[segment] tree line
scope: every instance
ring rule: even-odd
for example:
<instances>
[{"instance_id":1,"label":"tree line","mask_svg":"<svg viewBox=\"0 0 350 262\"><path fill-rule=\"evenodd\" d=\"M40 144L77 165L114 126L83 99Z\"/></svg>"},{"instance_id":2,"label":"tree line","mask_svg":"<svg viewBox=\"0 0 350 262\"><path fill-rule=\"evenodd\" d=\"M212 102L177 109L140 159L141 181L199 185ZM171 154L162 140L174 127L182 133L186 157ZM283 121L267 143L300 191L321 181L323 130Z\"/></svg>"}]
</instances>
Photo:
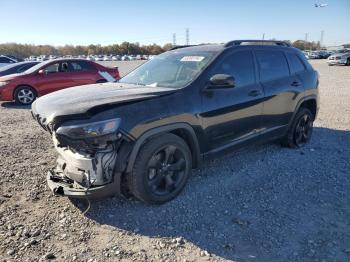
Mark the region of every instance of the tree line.
<instances>
[{"instance_id":1,"label":"tree line","mask_svg":"<svg viewBox=\"0 0 350 262\"><path fill-rule=\"evenodd\" d=\"M156 44L146 45L141 45L138 43L122 42L124 43L104 46L98 45L89 45L85 46L81 45L68 45L56 47L49 45L36 45L28 44L8 43L0 44L0 54L12 55L21 58L25 58L30 56L49 55L55 55L59 56L70 55L76 56L77 55L85 55L108 54L117 54L122 55L127 54L134 55L139 54L156 55L168 50L174 46L171 44L166 44L162 46ZM301 40L297 40L292 43L289 41L293 46L302 50L315 50L321 47L319 42L309 42Z\"/></svg>"},{"instance_id":2,"label":"tree line","mask_svg":"<svg viewBox=\"0 0 350 262\"><path fill-rule=\"evenodd\" d=\"M21 58L25 58L30 56L49 55L55 55L59 56L70 55L76 56L77 55L88 55L109 54L113 54L122 55L126 54L135 55L139 54L156 55L166 51L172 48L172 44L166 44L162 46L156 44L146 45L141 45L137 43L124 42L120 44L107 45L109 46L94 45L92 44L87 46L79 45L68 45L55 47L50 45L36 45L28 44L8 43L0 44L0 54L12 55Z\"/></svg>"}]
</instances>

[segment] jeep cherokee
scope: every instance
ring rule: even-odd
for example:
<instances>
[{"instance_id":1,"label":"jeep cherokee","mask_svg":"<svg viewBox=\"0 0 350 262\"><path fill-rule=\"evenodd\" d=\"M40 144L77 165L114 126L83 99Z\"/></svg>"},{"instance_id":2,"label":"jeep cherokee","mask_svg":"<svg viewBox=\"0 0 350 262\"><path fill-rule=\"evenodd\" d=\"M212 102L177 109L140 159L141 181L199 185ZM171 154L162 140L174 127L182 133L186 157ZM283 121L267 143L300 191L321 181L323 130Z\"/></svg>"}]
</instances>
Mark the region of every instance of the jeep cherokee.
<instances>
[{"instance_id":1,"label":"jeep cherokee","mask_svg":"<svg viewBox=\"0 0 350 262\"><path fill-rule=\"evenodd\" d=\"M47 179L49 187L55 194L73 197L93 198L130 192L138 199L151 204L161 204L174 198L184 188L192 169L198 167L202 161L219 153L253 143L275 139L279 139L283 145L294 148L302 147L310 140L314 121L318 110L318 75L299 50L291 47L287 43L278 41L236 40L225 44L215 45L181 46L164 53L145 63L115 83L95 84L58 91L37 99L32 106L32 115L44 129L51 133L55 147L59 155L56 167L48 172Z\"/></svg>"}]
</instances>

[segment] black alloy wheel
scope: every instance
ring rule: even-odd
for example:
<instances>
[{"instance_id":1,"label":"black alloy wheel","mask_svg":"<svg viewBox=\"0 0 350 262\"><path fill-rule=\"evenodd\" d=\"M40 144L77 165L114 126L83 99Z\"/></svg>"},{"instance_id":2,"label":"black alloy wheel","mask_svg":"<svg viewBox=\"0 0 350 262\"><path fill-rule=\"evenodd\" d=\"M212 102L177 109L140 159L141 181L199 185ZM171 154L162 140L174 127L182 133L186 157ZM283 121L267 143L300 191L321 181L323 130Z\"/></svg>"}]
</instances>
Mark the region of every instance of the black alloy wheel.
<instances>
[{"instance_id":1,"label":"black alloy wheel","mask_svg":"<svg viewBox=\"0 0 350 262\"><path fill-rule=\"evenodd\" d=\"M312 118L309 114L305 114L301 117L300 117L295 129L294 138L295 143L297 147L302 147L310 140L312 132L313 126L313 122Z\"/></svg>"},{"instance_id":2,"label":"black alloy wheel","mask_svg":"<svg viewBox=\"0 0 350 262\"><path fill-rule=\"evenodd\" d=\"M192 169L192 158L190 149L183 139L173 134L168 133L153 138L146 142L141 148L136 159L133 170L127 177L129 188L135 197L149 204L161 204L171 200L181 192L187 181Z\"/></svg>"}]
</instances>

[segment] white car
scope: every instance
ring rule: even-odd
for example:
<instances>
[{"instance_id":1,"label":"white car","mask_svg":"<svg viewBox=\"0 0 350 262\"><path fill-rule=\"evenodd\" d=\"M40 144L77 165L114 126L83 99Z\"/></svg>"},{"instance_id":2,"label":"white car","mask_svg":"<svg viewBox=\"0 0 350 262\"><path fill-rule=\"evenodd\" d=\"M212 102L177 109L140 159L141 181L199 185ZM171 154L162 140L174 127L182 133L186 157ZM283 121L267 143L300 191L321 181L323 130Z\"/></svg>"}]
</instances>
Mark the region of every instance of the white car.
<instances>
[{"instance_id":1,"label":"white car","mask_svg":"<svg viewBox=\"0 0 350 262\"><path fill-rule=\"evenodd\" d=\"M350 66L350 50L344 49L345 50L341 50L336 53L335 53L328 57L327 62L329 66L336 65L345 65Z\"/></svg>"},{"instance_id":2,"label":"white car","mask_svg":"<svg viewBox=\"0 0 350 262\"><path fill-rule=\"evenodd\" d=\"M16 60L10 57L2 55L0 55L0 67L11 64L18 62Z\"/></svg>"}]
</instances>

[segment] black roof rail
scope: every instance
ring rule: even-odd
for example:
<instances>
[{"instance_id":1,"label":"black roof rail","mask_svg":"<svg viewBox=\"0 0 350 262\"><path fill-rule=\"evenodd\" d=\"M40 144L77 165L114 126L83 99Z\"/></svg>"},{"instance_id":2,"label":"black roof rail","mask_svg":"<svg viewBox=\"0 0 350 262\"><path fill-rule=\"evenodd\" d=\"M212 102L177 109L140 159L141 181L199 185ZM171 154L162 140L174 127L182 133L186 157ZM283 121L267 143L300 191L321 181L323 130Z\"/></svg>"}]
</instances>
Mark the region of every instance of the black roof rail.
<instances>
[{"instance_id":1,"label":"black roof rail","mask_svg":"<svg viewBox=\"0 0 350 262\"><path fill-rule=\"evenodd\" d=\"M230 41L225 44L224 47L228 47L232 46L241 45L247 43L249 43L257 45L272 44L282 46L290 47L291 45L287 42L283 41L271 40L232 40L234 41Z\"/></svg>"},{"instance_id":2,"label":"black roof rail","mask_svg":"<svg viewBox=\"0 0 350 262\"><path fill-rule=\"evenodd\" d=\"M194 46L198 46L196 45L179 45L175 46L168 50L171 51L169 50L174 50L182 48L190 47Z\"/></svg>"}]
</instances>

